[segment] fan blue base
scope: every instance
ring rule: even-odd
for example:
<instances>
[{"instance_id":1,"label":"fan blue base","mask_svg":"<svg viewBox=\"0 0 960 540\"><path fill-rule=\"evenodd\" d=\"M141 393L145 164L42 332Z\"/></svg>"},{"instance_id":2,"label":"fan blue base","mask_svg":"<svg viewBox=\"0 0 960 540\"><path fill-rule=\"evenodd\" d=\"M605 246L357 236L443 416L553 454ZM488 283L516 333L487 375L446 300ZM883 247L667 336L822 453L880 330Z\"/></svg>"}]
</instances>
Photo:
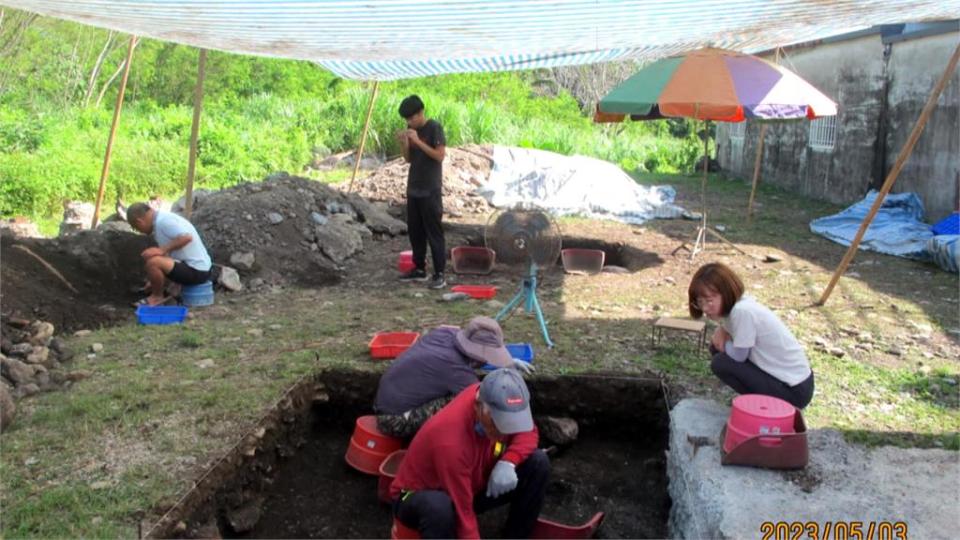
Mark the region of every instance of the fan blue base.
<instances>
[{"instance_id":1,"label":"fan blue base","mask_svg":"<svg viewBox=\"0 0 960 540\"><path fill-rule=\"evenodd\" d=\"M550 339L546 324L536 293L537 279L536 264L531 263L528 274L523 280L520 290L514 296L500 311L495 317L495 320L500 321L513 310L523 301L526 311L535 313L541 329L543 336L548 348L553 348L554 344Z\"/></svg>"}]
</instances>

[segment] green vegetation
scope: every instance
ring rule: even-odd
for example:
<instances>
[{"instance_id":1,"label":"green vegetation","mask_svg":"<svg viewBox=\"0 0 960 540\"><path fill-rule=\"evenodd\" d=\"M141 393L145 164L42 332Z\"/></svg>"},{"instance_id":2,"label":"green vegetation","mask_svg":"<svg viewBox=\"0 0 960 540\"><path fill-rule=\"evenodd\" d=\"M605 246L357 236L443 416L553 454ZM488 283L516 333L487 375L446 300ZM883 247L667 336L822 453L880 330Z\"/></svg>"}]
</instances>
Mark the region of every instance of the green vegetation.
<instances>
[{"instance_id":1,"label":"green vegetation","mask_svg":"<svg viewBox=\"0 0 960 540\"><path fill-rule=\"evenodd\" d=\"M98 183L119 77L107 84L126 56L126 36L45 18L30 20L14 11L0 33L1 45L21 26L25 30L18 46L0 56L5 68L0 78L0 215L26 215L38 220L59 214L63 199L93 200ZM317 156L356 147L370 94L370 84L341 80L312 63L249 57L211 51L208 61L196 187L217 188L258 180L277 169L298 173ZM540 96L534 89L537 72L459 75L383 83L375 106L367 148L372 152L395 156L400 150L393 134L403 125L395 110L402 97L417 92L426 102L428 115L443 123L449 144L496 143L593 156L620 164L624 169L675 172L689 169L702 151L686 120L598 125L583 113L577 101L563 89L555 96ZM107 197L131 200L152 195L178 197L185 177L197 56L196 49L145 39L135 49L126 100L114 148ZM90 76L106 43L109 50L91 85Z\"/></svg>"}]
</instances>

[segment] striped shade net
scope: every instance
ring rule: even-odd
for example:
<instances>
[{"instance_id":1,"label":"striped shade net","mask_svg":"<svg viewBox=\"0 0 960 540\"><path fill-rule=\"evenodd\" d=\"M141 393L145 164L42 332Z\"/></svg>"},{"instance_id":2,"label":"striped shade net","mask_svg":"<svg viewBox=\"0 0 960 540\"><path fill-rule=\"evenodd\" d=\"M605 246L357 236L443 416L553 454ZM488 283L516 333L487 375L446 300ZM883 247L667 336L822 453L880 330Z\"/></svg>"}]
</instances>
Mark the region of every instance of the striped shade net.
<instances>
[{"instance_id":1,"label":"striped shade net","mask_svg":"<svg viewBox=\"0 0 960 540\"><path fill-rule=\"evenodd\" d=\"M850 0L826 2L819 0L281 0L0 0L0 5L150 38L228 52L314 61L344 78L367 80L387 80L456 73L531 69L627 60L648 62L710 46L746 51L757 51L847 32L877 24L955 18L960 11L960 0Z\"/></svg>"}]
</instances>

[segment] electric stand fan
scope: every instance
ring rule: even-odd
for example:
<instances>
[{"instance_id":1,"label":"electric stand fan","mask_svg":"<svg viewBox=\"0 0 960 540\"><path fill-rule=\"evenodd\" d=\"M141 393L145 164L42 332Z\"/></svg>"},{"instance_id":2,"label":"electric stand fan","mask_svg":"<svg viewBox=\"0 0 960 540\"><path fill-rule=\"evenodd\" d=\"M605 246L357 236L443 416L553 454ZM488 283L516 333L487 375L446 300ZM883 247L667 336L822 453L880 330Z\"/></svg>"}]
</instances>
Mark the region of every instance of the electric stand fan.
<instances>
[{"instance_id":1,"label":"electric stand fan","mask_svg":"<svg viewBox=\"0 0 960 540\"><path fill-rule=\"evenodd\" d=\"M527 312L535 313L548 348L555 346L549 336L545 320L536 294L538 269L555 266L560 255L562 238L559 227L553 219L543 210L518 208L496 212L489 218L485 231L485 246L494 250L498 261L509 264L527 264L527 272L517 293L499 312L494 318L498 321L503 319L522 302Z\"/></svg>"}]
</instances>

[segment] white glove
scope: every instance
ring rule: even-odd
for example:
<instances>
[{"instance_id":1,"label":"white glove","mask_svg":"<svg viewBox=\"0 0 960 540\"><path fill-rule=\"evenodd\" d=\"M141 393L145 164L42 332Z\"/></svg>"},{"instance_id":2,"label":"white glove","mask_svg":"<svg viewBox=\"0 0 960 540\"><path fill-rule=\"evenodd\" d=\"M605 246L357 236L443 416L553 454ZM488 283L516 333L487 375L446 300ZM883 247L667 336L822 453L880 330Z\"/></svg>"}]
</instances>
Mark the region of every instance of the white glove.
<instances>
[{"instance_id":1,"label":"white glove","mask_svg":"<svg viewBox=\"0 0 960 540\"><path fill-rule=\"evenodd\" d=\"M535 371L535 367L531 363L527 362L517 359L513 359L513 367L523 375L529 375Z\"/></svg>"},{"instance_id":2,"label":"white glove","mask_svg":"<svg viewBox=\"0 0 960 540\"><path fill-rule=\"evenodd\" d=\"M518 480L514 464L507 461L501 460L496 463L488 481L486 496L490 498L495 498L516 488Z\"/></svg>"}]
</instances>

